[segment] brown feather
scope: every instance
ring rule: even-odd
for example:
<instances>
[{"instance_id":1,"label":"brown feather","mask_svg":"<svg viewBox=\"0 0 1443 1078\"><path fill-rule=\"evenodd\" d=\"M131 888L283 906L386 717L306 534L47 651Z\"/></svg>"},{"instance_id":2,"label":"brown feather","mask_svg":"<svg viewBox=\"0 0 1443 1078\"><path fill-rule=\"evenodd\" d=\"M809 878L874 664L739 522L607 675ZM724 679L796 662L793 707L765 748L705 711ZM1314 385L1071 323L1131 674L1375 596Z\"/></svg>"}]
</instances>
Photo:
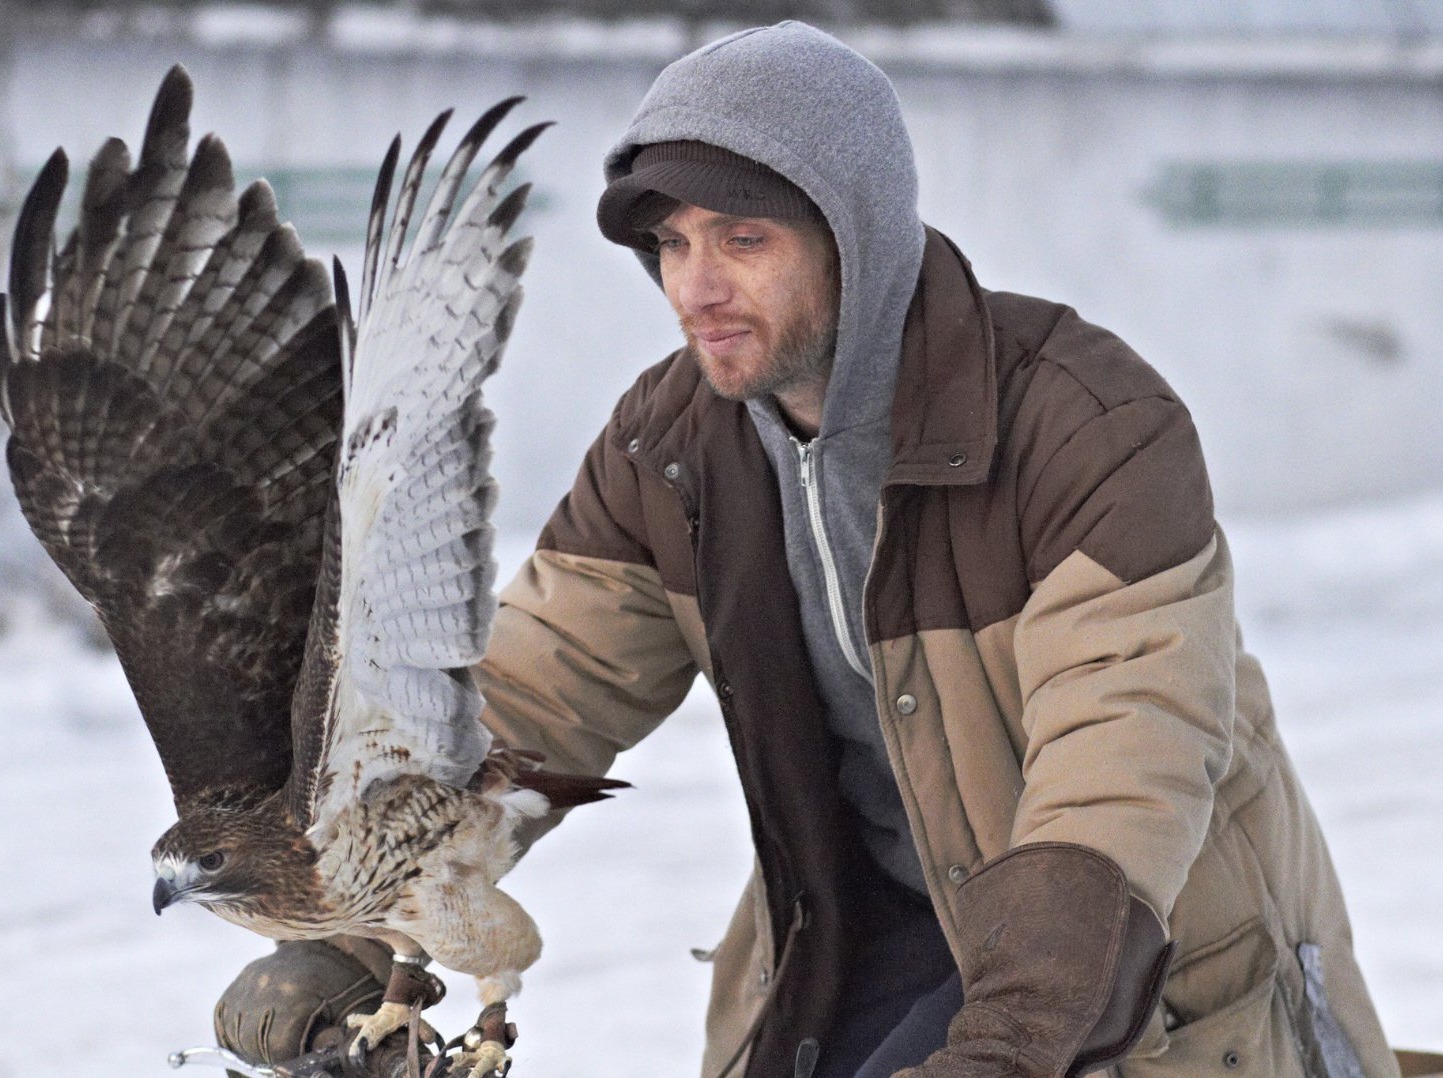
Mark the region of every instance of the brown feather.
<instances>
[{"instance_id":1,"label":"brown feather","mask_svg":"<svg viewBox=\"0 0 1443 1078\"><path fill-rule=\"evenodd\" d=\"M552 809L564 809L608 799L614 790L630 787L630 783L620 780L594 776L562 773L543 769L544 755L534 751L509 748L497 742L493 747L485 762L470 785L470 789L484 793L499 792L507 788L517 787L534 791L546 797Z\"/></svg>"},{"instance_id":2,"label":"brown feather","mask_svg":"<svg viewBox=\"0 0 1443 1078\"><path fill-rule=\"evenodd\" d=\"M553 809L564 809L609 798L614 790L630 787L630 783L621 780L599 777L567 774L539 769L522 772L517 779L515 785L541 793L547 799Z\"/></svg>"},{"instance_id":3,"label":"brown feather","mask_svg":"<svg viewBox=\"0 0 1443 1078\"><path fill-rule=\"evenodd\" d=\"M331 496L341 410L338 336L327 276L277 218L270 189L255 184L237 199L228 154L219 139L207 137L187 161L190 79L178 68L167 77L154 106L137 168L120 140L107 141L89 170L79 226L49 271L55 205L64 182L64 157L57 155L23 208L11 281L20 349L3 374L12 430L7 455L21 508L45 548L99 613L131 683L182 812L216 788L245 786L261 794L281 787L291 766L290 703L299 675L321 556L324 510Z\"/></svg>"}]
</instances>

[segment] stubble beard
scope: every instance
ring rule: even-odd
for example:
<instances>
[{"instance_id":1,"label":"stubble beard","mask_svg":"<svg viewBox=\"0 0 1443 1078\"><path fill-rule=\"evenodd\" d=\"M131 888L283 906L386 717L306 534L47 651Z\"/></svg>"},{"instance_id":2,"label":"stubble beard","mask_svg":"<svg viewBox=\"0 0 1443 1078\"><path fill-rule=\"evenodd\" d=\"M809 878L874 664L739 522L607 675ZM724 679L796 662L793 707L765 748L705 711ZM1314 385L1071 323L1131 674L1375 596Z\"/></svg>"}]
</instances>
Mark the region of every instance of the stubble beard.
<instances>
[{"instance_id":1,"label":"stubble beard","mask_svg":"<svg viewBox=\"0 0 1443 1078\"><path fill-rule=\"evenodd\" d=\"M714 376L712 362L697 345L694 335L683 320L687 354L697 365L710 387L725 400L744 401L770 395L783 397L803 389L825 385L831 373L837 340L837 314L835 304L818 300L785 324L768 356L749 377L722 384Z\"/></svg>"}]
</instances>

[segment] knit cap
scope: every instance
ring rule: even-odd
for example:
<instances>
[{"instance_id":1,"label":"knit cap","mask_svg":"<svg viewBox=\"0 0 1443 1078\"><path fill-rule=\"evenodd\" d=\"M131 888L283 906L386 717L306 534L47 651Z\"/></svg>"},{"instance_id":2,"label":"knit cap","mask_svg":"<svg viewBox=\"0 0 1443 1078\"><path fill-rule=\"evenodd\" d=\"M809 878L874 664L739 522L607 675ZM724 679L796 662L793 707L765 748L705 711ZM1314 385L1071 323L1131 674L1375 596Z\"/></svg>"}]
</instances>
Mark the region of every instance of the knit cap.
<instances>
[{"instance_id":1,"label":"knit cap","mask_svg":"<svg viewBox=\"0 0 1443 1078\"><path fill-rule=\"evenodd\" d=\"M642 250L652 250L655 242L646 230L663 220L679 202L694 205L713 212L744 217L794 219L814 216L820 220L820 212L799 188L768 167L743 155L700 141L668 141L643 146L634 157L631 170L608 185L598 204L597 217L601 231L612 242Z\"/></svg>"}]
</instances>

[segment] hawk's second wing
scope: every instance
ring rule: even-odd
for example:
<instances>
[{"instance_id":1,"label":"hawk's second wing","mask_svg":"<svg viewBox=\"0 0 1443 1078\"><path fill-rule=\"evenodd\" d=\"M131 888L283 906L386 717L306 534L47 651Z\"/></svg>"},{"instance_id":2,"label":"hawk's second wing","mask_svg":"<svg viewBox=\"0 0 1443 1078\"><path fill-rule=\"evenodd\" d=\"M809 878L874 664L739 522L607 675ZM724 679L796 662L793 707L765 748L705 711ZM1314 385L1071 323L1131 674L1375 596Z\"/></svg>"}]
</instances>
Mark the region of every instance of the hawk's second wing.
<instances>
[{"instance_id":1,"label":"hawk's second wing","mask_svg":"<svg viewBox=\"0 0 1443 1078\"><path fill-rule=\"evenodd\" d=\"M458 787L470 781L491 742L478 720L481 704L467 670L484 652L495 608L490 512L496 489L489 471L492 413L485 407L480 385L499 363L521 296L519 279L530 250L529 238L513 242L507 236L524 203L528 186L500 192L518 157L546 125L531 126L501 151L462 198L465 174L485 138L517 101L511 98L492 109L461 139L410 239L411 218L426 163L447 117L439 117L419 144L402 181L389 232L383 226L399 144L394 142L378 182L360 290L358 326L351 337L336 503L328 527L321 589L293 714L296 761L292 777L292 805L302 823L323 825L380 780L415 772ZM337 292L345 329L350 330L344 278L337 269Z\"/></svg>"},{"instance_id":2,"label":"hawk's second wing","mask_svg":"<svg viewBox=\"0 0 1443 1078\"><path fill-rule=\"evenodd\" d=\"M339 342L328 279L319 264L305 259L293 232L279 223L271 190L257 183L237 197L224 145L207 136L187 160L192 87L178 67L166 77L154 105L136 168L120 140L108 141L90 166L77 229L57 254L52 233L66 178L66 158L57 150L26 199L12 253L3 402L11 437L6 452L21 507L42 544L98 612L115 646L165 767L178 807L206 790L261 793L281 787L290 769L289 706L299 671L320 558L322 524L331 489L340 412Z\"/></svg>"}]
</instances>

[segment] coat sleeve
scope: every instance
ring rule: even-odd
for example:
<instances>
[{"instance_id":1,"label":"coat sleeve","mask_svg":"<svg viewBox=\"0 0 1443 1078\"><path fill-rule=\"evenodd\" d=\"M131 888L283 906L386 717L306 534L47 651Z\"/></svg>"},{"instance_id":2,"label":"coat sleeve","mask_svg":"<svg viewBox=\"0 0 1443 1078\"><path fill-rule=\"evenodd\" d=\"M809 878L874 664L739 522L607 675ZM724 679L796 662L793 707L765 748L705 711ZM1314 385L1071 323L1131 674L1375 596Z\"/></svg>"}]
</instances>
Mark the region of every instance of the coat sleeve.
<instances>
[{"instance_id":1,"label":"coat sleeve","mask_svg":"<svg viewBox=\"0 0 1443 1078\"><path fill-rule=\"evenodd\" d=\"M1040 461L1029 474L1021 519L1033 586L1014 629L1025 738L1022 790L1011 845L1047 841L1079 843L1108 855L1122 868L1134 892L1166 919L1206 836L1215 790L1229 763L1234 712L1236 641L1230 560L1212 516L1212 501L1198 441L1187 410L1167 392L1109 404L1083 393L1091 418L1061 425L1067 434L1038 441Z\"/></svg>"},{"instance_id":2,"label":"coat sleeve","mask_svg":"<svg viewBox=\"0 0 1443 1078\"><path fill-rule=\"evenodd\" d=\"M537 549L502 593L486 656L473 672L485 700L482 722L510 745L544 752L549 769L598 775L606 772L617 753L639 742L683 701L698 671L647 543L649 528L636 465L615 445L615 418L589 450L574 484L541 534Z\"/></svg>"}]
</instances>

